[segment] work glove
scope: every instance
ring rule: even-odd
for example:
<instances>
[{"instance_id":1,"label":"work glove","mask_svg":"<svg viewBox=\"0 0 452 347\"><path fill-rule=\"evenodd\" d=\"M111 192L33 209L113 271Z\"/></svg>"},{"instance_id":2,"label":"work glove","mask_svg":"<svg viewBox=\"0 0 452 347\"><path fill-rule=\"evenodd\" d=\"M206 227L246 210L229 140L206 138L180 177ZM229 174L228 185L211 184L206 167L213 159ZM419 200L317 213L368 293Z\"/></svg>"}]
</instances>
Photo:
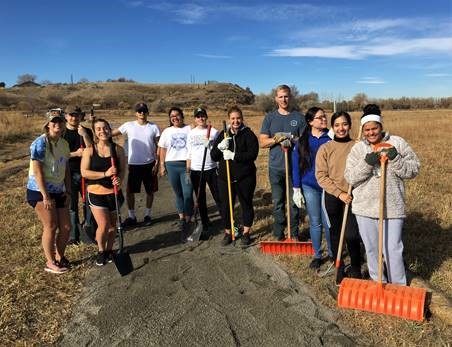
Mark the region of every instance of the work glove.
<instances>
[{"instance_id":1,"label":"work glove","mask_svg":"<svg viewBox=\"0 0 452 347\"><path fill-rule=\"evenodd\" d=\"M235 153L227 149L223 151L223 156L224 160L234 160L235 154Z\"/></svg>"},{"instance_id":2,"label":"work glove","mask_svg":"<svg viewBox=\"0 0 452 347\"><path fill-rule=\"evenodd\" d=\"M397 157L398 152L396 148L394 147L390 147L392 148L389 148L386 152L388 159L391 160L395 159L396 155Z\"/></svg>"},{"instance_id":3,"label":"work glove","mask_svg":"<svg viewBox=\"0 0 452 347\"><path fill-rule=\"evenodd\" d=\"M231 139L231 137L226 137L228 138L225 138L218 144L217 148L221 151L223 152L224 151L228 149L229 147L229 142Z\"/></svg>"},{"instance_id":4,"label":"work glove","mask_svg":"<svg viewBox=\"0 0 452 347\"><path fill-rule=\"evenodd\" d=\"M289 133L287 133L279 132L274 135L276 136L273 136L273 140L275 140L275 143L280 143L284 141L284 140L288 140L293 136Z\"/></svg>"},{"instance_id":5,"label":"work glove","mask_svg":"<svg viewBox=\"0 0 452 347\"><path fill-rule=\"evenodd\" d=\"M375 152L371 152L371 153L366 154L365 159L366 163L372 166L375 166L379 161L379 153Z\"/></svg>"},{"instance_id":6,"label":"work glove","mask_svg":"<svg viewBox=\"0 0 452 347\"><path fill-rule=\"evenodd\" d=\"M305 203L303 196L301 192L301 188L293 188L293 201L298 208L300 208L303 206L301 205Z\"/></svg>"},{"instance_id":7,"label":"work glove","mask_svg":"<svg viewBox=\"0 0 452 347\"><path fill-rule=\"evenodd\" d=\"M192 185L192 182L190 176L190 172L186 172L185 175L185 181L186 185Z\"/></svg>"},{"instance_id":8,"label":"work glove","mask_svg":"<svg viewBox=\"0 0 452 347\"><path fill-rule=\"evenodd\" d=\"M292 145L290 140L288 139L286 139L280 143L281 146L286 148L290 148L291 146Z\"/></svg>"},{"instance_id":9,"label":"work glove","mask_svg":"<svg viewBox=\"0 0 452 347\"><path fill-rule=\"evenodd\" d=\"M209 139L205 138L201 141L203 142L203 146L208 149L210 144L210 143Z\"/></svg>"},{"instance_id":10,"label":"work glove","mask_svg":"<svg viewBox=\"0 0 452 347\"><path fill-rule=\"evenodd\" d=\"M275 144L278 144L285 140L289 138L287 135L287 133L279 132L277 132L273 137L274 142L275 140Z\"/></svg>"}]
</instances>

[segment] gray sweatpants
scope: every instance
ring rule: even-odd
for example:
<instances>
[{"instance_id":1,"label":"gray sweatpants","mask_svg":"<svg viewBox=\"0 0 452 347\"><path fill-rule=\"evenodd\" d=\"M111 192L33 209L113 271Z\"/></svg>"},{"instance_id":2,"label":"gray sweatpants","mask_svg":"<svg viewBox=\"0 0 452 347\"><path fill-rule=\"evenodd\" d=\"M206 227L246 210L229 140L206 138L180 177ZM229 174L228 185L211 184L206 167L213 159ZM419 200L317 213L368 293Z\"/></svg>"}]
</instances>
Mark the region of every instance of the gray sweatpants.
<instances>
[{"instance_id":1,"label":"gray sweatpants","mask_svg":"<svg viewBox=\"0 0 452 347\"><path fill-rule=\"evenodd\" d=\"M402 229L404 220L401 218L399 219L385 219L383 226L383 252L387 270L387 279L383 273L382 281L402 285L406 285L406 277L403 256ZM356 215L356 219L359 227L359 231L366 250L369 273L370 277L374 280L378 280L378 219Z\"/></svg>"}]
</instances>

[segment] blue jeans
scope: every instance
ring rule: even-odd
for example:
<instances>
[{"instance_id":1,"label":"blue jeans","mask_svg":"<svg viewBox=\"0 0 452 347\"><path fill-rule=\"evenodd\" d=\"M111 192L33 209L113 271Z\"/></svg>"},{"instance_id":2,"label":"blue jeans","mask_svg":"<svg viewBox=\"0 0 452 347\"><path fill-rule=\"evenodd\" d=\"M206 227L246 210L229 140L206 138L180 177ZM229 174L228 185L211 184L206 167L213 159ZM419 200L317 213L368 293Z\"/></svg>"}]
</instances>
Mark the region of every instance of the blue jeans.
<instances>
[{"instance_id":1,"label":"blue jeans","mask_svg":"<svg viewBox=\"0 0 452 347\"><path fill-rule=\"evenodd\" d=\"M194 203L193 202L193 186L190 180L187 184L186 175L186 161L169 161L164 163L168 174L169 181L176 195L176 204L177 212L186 216L192 216Z\"/></svg>"},{"instance_id":2,"label":"blue jeans","mask_svg":"<svg viewBox=\"0 0 452 347\"><path fill-rule=\"evenodd\" d=\"M274 207L273 214L274 219L273 228L273 234L276 238L284 235L284 231L287 226L286 215L286 195L285 172L284 167L282 170L269 167L269 178L271 186L272 195L272 199ZM294 203L292 199L293 186L291 177L289 177L289 183L290 215L291 235L293 237L298 237L299 218L299 209Z\"/></svg>"},{"instance_id":3,"label":"blue jeans","mask_svg":"<svg viewBox=\"0 0 452 347\"><path fill-rule=\"evenodd\" d=\"M325 233L325 238L327 242L328 252L328 256L333 256L331 248L330 234L329 230L328 223L326 216L326 212L322 205L322 191L319 191L307 185L302 185L303 193L306 205L307 212L309 217L310 229L310 234L314 249L315 253L314 258L322 259L322 251L321 247L322 235L322 226Z\"/></svg>"}]
</instances>

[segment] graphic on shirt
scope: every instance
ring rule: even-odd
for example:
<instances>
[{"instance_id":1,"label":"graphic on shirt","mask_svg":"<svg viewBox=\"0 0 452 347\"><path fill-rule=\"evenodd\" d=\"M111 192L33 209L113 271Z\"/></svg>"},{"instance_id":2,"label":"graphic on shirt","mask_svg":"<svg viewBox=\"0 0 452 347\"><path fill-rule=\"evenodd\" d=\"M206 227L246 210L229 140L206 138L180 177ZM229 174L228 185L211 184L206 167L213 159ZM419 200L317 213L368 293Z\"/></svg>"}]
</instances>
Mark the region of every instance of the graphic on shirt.
<instances>
[{"instance_id":1,"label":"graphic on shirt","mask_svg":"<svg viewBox=\"0 0 452 347\"><path fill-rule=\"evenodd\" d=\"M170 147L175 149L176 150L180 150L185 148L187 143L187 134L185 133L175 133L171 135L171 140Z\"/></svg>"},{"instance_id":2,"label":"graphic on shirt","mask_svg":"<svg viewBox=\"0 0 452 347\"><path fill-rule=\"evenodd\" d=\"M297 120L291 120L290 124L292 127L296 127L298 123Z\"/></svg>"}]
</instances>

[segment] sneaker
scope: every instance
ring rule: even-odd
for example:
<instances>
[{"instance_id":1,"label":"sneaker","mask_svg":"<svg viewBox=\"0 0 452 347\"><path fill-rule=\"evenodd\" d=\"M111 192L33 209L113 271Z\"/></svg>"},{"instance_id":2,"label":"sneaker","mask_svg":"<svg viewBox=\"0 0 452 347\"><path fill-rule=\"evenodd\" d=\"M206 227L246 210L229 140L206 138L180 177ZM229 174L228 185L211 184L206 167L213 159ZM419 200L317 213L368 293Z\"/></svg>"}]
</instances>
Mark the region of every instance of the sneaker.
<instances>
[{"instance_id":1,"label":"sneaker","mask_svg":"<svg viewBox=\"0 0 452 347\"><path fill-rule=\"evenodd\" d=\"M244 246L249 246L251 243L251 239L249 233L249 232L245 233L244 233L241 238L241 245Z\"/></svg>"},{"instance_id":2,"label":"sneaker","mask_svg":"<svg viewBox=\"0 0 452 347\"><path fill-rule=\"evenodd\" d=\"M122 224L122 226L123 228L130 227L137 225L137 219L135 218L127 217Z\"/></svg>"},{"instance_id":3,"label":"sneaker","mask_svg":"<svg viewBox=\"0 0 452 347\"><path fill-rule=\"evenodd\" d=\"M230 244L231 242L232 244L232 238L230 234L225 233L221 243L223 245L221 246L226 246Z\"/></svg>"},{"instance_id":4,"label":"sneaker","mask_svg":"<svg viewBox=\"0 0 452 347\"><path fill-rule=\"evenodd\" d=\"M70 262L69 261L66 257L63 256L59 261L55 261L55 263L62 267L68 268L68 270L71 266Z\"/></svg>"},{"instance_id":5,"label":"sneaker","mask_svg":"<svg viewBox=\"0 0 452 347\"><path fill-rule=\"evenodd\" d=\"M98 266L102 266L106 264L107 260L107 253L105 252L98 252L96 259L95 265L96 264Z\"/></svg>"},{"instance_id":6,"label":"sneaker","mask_svg":"<svg viewBox=\"0 0 452 347\"><path fill-rule=\"evenodd\" d=\"M276 237L277 241L281 241L281 242L285 240L285 235L283 234L281 235L280 235Z\"/></svg>"},{"instance_id":7,"label":"sneaker","mask_svg":"<svg viewBox=\"0 0 452 347\"><path fill-rule=\"evenodd\" d=\"M362 279L362 276L361 269L357 267L350 267L350 268L347 275L349 276L347 277L358 279Z\"/></svg>"},{"instance_id":8,"label":"sneaker","mask_svg":"<svg viewBox=\"0 0 452 347\"><path fill-rule=\"evenodd\" d=\"M69 269L60 265L55 261L51 263L52 264L47 263L45 268L43 269L47 272L55 274L61 274L67 272Z\"/></svg>"},{"instance_id":9,"label":"sneaker","mask_svg":"<svg viewBox=\"0 0 452 347\"><path fill-rule=\"evenodd\" d=\"M317 258L314 258L311 262L309 266L309 268L315 270L319 270L322 262L321 259Z\"/></svg>"},{"instance_id":10,"label":"sneaker","mask_svg":"<svg viewBox=\"0 0 452 347\"><path fill-rule=\"evenodd\" d=\"M113 261L113 250L104 251L106 252L106 259L107 263L112 263Z\"/></svg>"},{"instance_id":11,"label":"sneaker","mask_svg":"<svg viewBox=\"0 0 452 347\"><path fill-rule=\"evenodd\" d=\"M146 226L150 226L152 223L152 221L151 216L145 216L143 220L143 224Z\"/></svg>"}]
</instances>

